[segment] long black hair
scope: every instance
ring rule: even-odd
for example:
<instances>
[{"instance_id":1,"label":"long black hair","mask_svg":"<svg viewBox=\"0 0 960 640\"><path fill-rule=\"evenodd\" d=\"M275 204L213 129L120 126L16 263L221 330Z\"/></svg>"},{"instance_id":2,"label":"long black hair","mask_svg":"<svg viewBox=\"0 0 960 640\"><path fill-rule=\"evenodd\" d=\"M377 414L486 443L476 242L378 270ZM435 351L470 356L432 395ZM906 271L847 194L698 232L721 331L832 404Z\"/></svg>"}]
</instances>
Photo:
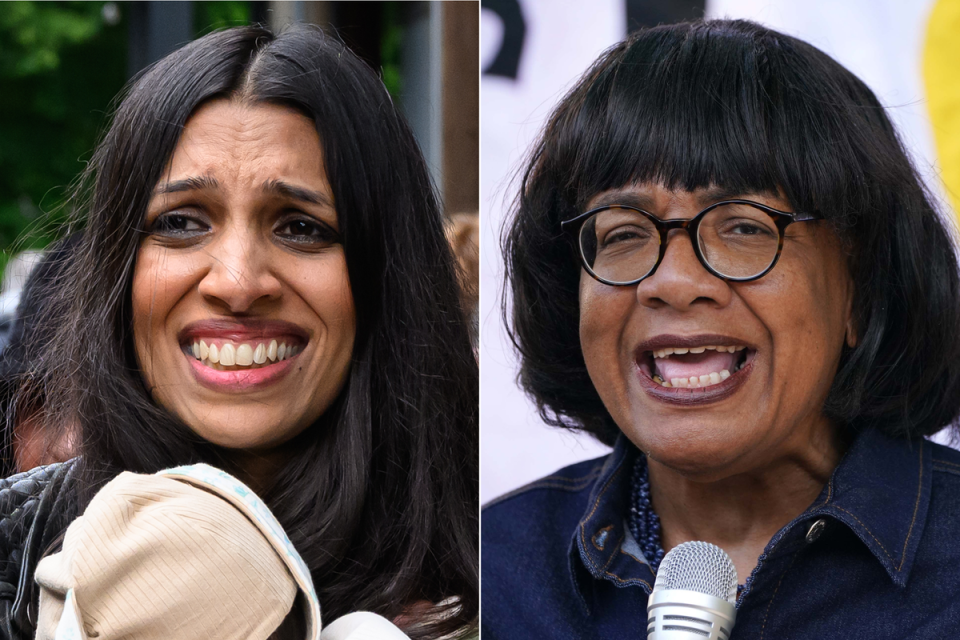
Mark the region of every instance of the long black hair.
<instances>
[{"instance_id":1,"label":"long black hair","mask_svg":"<svg viewBox=\"0 0 960 640\"><path fill-rule=\"evenodd\" d=\"M184 124L199 105L216 97L297 108L316 123L336 207L356 310L357 334L348 380L332 407L292 443L290 458L263 496L311 570L326 620L353 610L371 610L390 618L415 612L406 631L417 638L468 632L478 616L478 374L458 296L454 262L445 241L439 205L423 159L410 130L378 77L340 42L314 27L297 26L275 35L263 27L251 26L213 33L187 45L155 64L131 83L90 163L74 203L86 228L59 294L66 312L35 373L44 390L48 423L79 423L83 474L91 491L122 470L149 473L173 465L203 461L231 468L230 453L203 441L152 399L137 365L132 336L131 284L148 200L176 146Z\"/></svg>"},{"instance_id":2,"label":"long black hair","mask_svg":"<svg viewBox=\"0 0 960 640\"><path fill-rule=\"evenodd\" d=\"M521 382L550 424L590 432L603 442L612 443L618 431L590 381L580 348L578 293L580 267L570 240L561 234L560 223L583 211L588 199L605 190L648 181L688 190L715 185L742 192L782 192L796 211L821 211L846 244L853 281L857 347L845 349L824 410L836 423L854 429L870 424L896 436L927 436L955 420L960 410L960 278L953 240L878 100L866 85L831 58L807 43L746 21L715 20L662 26L638 32L602 55L553 112L527 164L512 220L504 235L507 272L513 296L511 333L521 358Z\"/></svg>"}]
</instances>

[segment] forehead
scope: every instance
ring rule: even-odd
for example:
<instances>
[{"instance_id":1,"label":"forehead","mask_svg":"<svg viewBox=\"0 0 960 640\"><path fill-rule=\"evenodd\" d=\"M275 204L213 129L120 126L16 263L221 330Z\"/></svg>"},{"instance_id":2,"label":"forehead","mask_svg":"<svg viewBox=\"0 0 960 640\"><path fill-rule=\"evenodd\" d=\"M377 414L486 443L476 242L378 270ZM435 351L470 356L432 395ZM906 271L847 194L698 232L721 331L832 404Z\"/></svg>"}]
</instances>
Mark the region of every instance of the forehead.
<instances>
[{"instance_id":1,"label":"forehead","mask_svg":"<svg viewBox=\"0 0 960 640\"><path fill-rule=\"evenodd\" d=\"M247 178L266 179L297 178L309 181L326 178L320 141L313 121L291 108L270 104L251 104L223 99L217 99L201 106L188 120L167 169L167 179L176 179L196 175L213 175L222 181L231 178L237 180Z\"/></svg>"},{"instance_id":2,"label":"forehead","mask_svg":"<svg viewBox=\"0 0 960 640\"><path fill-rule=\"evenodd\" d=\"M612 205L625 205L652 212L659 212L674 208L690 208L701 209L720 201L731 199L743 199L752 200L779 209L789 209L789 204L781 193L774 191L752 190L743 190L717 186L695 189L691 191L680 189L669 189L659 183L640 183L603 191L590 198L587 203L587 210Z\"/></svg>"}]
</instances>

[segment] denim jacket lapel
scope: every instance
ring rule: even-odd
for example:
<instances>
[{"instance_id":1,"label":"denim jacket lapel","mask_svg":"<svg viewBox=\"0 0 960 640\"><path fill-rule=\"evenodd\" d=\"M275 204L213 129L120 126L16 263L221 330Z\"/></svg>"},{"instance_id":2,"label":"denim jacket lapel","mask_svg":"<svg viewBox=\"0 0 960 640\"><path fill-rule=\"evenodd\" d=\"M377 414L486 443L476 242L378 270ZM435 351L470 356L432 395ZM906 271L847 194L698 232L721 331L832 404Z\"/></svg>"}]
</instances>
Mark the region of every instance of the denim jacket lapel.
<instances>
[{"instance_id":1,"label":"denim jacket lapel","mask_svg":"<svg viewBox=\"0 0 960 640\"><path fill-rule=\"evenodd\" d=\"M648 593L652 590L654 576L638 545L630 533L624 518L628 510L630 472L637 452L631 443L621 434L592 489L586 510L578 525L571 542L571 561L579 560L593 578L613 582L617 587L638 586Z\"/></svg>"}]
</instances>

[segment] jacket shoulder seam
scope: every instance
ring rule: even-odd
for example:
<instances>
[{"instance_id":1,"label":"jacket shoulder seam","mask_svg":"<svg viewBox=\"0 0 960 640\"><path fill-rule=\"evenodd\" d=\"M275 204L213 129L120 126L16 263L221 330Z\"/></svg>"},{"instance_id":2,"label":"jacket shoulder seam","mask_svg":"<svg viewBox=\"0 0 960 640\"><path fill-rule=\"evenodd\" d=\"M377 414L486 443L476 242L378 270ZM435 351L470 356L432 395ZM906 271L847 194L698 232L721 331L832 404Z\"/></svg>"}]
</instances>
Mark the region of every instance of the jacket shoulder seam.
<instances>
[{"instance_id":1,"label":"jacket shoulder seam","mask_svg":"<svg viewBox=\"0 0 960 640\"><path fill-rule=\"evenodd\" d=\"M583 490L592 485L600 475L602 464L598 464L587 475L571 478L556 474L542 478L531 483L513 490L495 498L483 506L484 510L537 490L555 490L575 493Z\"/></svg>"}]
</instances>

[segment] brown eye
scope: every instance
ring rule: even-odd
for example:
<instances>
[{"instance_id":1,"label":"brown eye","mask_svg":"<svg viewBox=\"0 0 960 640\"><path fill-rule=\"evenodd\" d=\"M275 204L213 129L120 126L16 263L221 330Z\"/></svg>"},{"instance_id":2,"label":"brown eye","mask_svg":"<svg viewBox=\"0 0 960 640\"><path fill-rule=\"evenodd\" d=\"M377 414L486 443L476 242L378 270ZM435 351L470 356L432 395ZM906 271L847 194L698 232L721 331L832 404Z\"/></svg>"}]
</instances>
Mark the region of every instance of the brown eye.
<instances>
[{"instance_id":1,"label":"brown eye","mask_svg":"<svg viewBox=\"0 0 960 640\"><path fill-rule=\"evenodd\" d=\"M275 233L282 239L286 241L304 245L327 245L340 242L339 234L327 225L311 218L296 218L283 221L276 228Z\"/></svg>"},{"instance_id":2,"label":"brown eye","mask_svg":"<svg viewBox=\"0 0 960 640\"><path fill-rule=\"evenodd\" d=\"M151 234L170 237L189 237L197 234L206 232L209 228L207 224L203 221L194 216L179 212L172 212L158 216L149 227L147 231Z\"/></svg>"},{"instance_id":3,"label":"brown eye","mask_svg":"<svg viewBox=\"0 0 960 640\"><path fill-rule=\"evenodd\" d=\"M647 230L636 227L624 226L612 230L604 236L602 245L606 247L617 243L632 242L644 242L650 239L651 235Z\"/></svg>"}]
</instances>

